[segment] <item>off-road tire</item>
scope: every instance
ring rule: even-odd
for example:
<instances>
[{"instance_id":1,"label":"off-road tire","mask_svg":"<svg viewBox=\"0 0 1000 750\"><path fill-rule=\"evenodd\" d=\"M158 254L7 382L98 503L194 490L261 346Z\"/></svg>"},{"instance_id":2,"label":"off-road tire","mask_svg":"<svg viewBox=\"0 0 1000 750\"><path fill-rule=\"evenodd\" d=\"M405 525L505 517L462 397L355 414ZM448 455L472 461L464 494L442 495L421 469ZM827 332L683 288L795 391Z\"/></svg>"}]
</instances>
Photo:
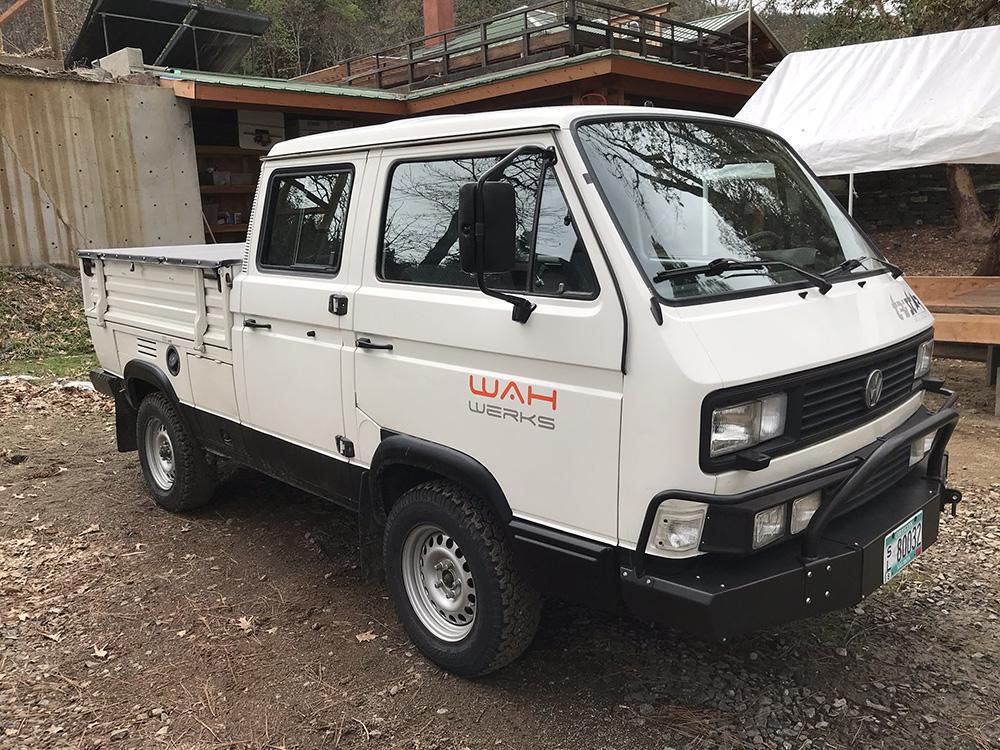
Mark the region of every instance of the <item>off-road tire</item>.
<instances>
[{"instance_id":1,"label":"off-road tire","mask_svg":"<svg viewBox=\"0 0 1000 750\"><path fill-rule=\"evenodd\" d=\"M176 408L162 393L151 393L143 399L138 410L136 424L136 436L140 461L145 482L152 498L161 507L173 513L180 513L202 507L211 500L216 484L216 472L214 466L208 462L205 451L188 431ZM147 426L152 420L158 420L164 426L172 444L174 468L174 479L171 489L165 490L159 486L152 476L145 437Z\"/></svg>"},{"instance_id":2,"label":"off-road tire","mask_svg":"<svg viewBox=\"0 0 1000 750\"><path fill-rule=\"evenodd\" d=\"M447 671L466 677L485 675L507 665L519 657L531 643L539 623L542 603L538 593L517 573L501 527L482 501L466 489L445 480L435 480L417 486L404 493L392 506L385 528L383 552L387 583L399 618L412 642L427 658ZM403 581L403 546L410 531L424 524L433 524L451 536L462 550L474 576L477 610L468 634L458 642L449 642L437 637L427 629L415 613Z\"/></svg>"}]
</instances>

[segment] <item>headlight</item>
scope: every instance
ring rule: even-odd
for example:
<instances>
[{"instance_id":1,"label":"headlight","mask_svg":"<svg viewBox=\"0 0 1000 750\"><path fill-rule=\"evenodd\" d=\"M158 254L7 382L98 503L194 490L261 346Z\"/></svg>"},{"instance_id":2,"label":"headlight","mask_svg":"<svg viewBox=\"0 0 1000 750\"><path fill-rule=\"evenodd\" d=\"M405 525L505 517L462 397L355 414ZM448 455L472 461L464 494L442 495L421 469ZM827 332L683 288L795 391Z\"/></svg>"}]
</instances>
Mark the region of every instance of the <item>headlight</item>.
<instances>
[{"instance_id":1,"label":"headlight","mask_svg":"<svg viewBox=\"0 0 1000 750\"><path fill-rule=\"evenodd\" d=\"M909 463L911 467L920 462L931 449L936 433L931 433L911 443Z\"/></svg>"},{"instance_id":2,"label":"headlight","mask_svg":"<svg viewBox=\"0 0 1000 750\"><path fill-rule=\"evenodd\" d=\"M661 503L656 512L646 549L647 553L668 557L688 557L696 554L699 547L707 509L707 504L674 499L668 499Z\"/></svg>"},{"instance_id":3,"label":"headlight","mask_svg":"<svg viewBox=\"0 0 1000 750\"><path fill-rule=\"evenodd\" d=\"M783 392L737 405L722 407L713 411L712 415L710 445L710 455L714 457L745 449L779 436L784 432L787 407L787 396Z\"/></svg>"},{"instance_id":4,"label":"headlight","mask_svg":"<svg viewBox=\"0 0 1000 750\"><path fill-rule=\"evenodd\" d=\"M918 348L914 376L916 378L920 378L928 374L931 368L933 351L933 340L928 340L920 344Z\"/></svg>"},{"instance_id":5,"label":"headlight","mask_svg":"<svg viewBox=\"0 0 1000 750\"><path fill-rule=\"evenodd\" d=\"M799 498L793 501L792 506L790 522L790 534L796 534L806 529L813 516L820 506L822 495L821 491L816 491L805 496Z\"/></svg>"},{"instance_id":6,"label":"headlight","mask_svg":"<svg viewBox=\"0 0 1000 750\"><path fill-rule=\"evenodd\" d=\"M753 548L758 549L783 536L785 531L786 504L782 504L757 513L754 518L753 539Z\"/></svg>"}]
</instances>

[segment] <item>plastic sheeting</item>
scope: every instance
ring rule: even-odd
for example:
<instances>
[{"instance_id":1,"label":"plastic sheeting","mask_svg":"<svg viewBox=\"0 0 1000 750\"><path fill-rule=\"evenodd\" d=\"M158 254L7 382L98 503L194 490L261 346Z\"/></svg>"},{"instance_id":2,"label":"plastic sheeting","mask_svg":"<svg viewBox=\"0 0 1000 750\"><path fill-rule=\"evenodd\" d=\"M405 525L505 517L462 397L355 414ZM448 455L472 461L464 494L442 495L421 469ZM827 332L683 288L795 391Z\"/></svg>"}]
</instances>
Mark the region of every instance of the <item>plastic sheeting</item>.
<instances>
[{"instance_id":1,"label":"plastic sheeting","mask_svg":"<svg viewBox=\"0 0 1000 750\"><path fill-rule=\"evenodd\" d=\"M738 114L736 118L771 129L786 138L819 176L881 171L945 163L1000 163L1000 25L889 41L794 53L785 58Z\"/></svg>"}]
</instances>

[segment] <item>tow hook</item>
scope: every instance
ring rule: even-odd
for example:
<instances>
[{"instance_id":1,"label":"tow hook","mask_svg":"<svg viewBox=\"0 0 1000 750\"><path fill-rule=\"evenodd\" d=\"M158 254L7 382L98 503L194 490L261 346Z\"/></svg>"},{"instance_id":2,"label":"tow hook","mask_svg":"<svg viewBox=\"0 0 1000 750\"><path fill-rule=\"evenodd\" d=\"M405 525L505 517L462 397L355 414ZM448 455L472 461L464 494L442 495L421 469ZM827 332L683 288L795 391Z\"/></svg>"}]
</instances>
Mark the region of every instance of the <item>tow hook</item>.
<instances>
[{"instance_id":1,"label":"tow hook","mask_svg":"<svg viewBox=\"0 0 1000 750\"><path fill-rule=\"evenodd\" d=\"M957 506L962 500L962 493L955 489L949 488L945 488L942 494L941 505L941 510L944 511L946 506L950 505L951 508L950 515L955 518L957 514Z\"/></svg>"}]
</instances>

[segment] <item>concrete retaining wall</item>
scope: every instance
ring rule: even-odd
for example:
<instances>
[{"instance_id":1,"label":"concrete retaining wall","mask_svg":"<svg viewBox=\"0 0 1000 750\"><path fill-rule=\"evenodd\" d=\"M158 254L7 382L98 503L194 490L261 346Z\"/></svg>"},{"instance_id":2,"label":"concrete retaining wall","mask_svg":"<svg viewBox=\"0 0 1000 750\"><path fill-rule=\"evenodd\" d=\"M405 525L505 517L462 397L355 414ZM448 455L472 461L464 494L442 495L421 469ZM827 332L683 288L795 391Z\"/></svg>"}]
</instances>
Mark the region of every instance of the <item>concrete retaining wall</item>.
<instances>
[{"instance_id":1,"label":"concrete retaining wall","mask_svg":"<svg viewBox=\"0 0 1000 750\"><path fill-rule=\"evenodd\" d=\"M75 264L78 248L179 244L204 241L193 138L188 107L176 100L172 92L152 86L90 82L66 75L57 77L0 75L0 265Z\"/></svg>"}]
</instances>

